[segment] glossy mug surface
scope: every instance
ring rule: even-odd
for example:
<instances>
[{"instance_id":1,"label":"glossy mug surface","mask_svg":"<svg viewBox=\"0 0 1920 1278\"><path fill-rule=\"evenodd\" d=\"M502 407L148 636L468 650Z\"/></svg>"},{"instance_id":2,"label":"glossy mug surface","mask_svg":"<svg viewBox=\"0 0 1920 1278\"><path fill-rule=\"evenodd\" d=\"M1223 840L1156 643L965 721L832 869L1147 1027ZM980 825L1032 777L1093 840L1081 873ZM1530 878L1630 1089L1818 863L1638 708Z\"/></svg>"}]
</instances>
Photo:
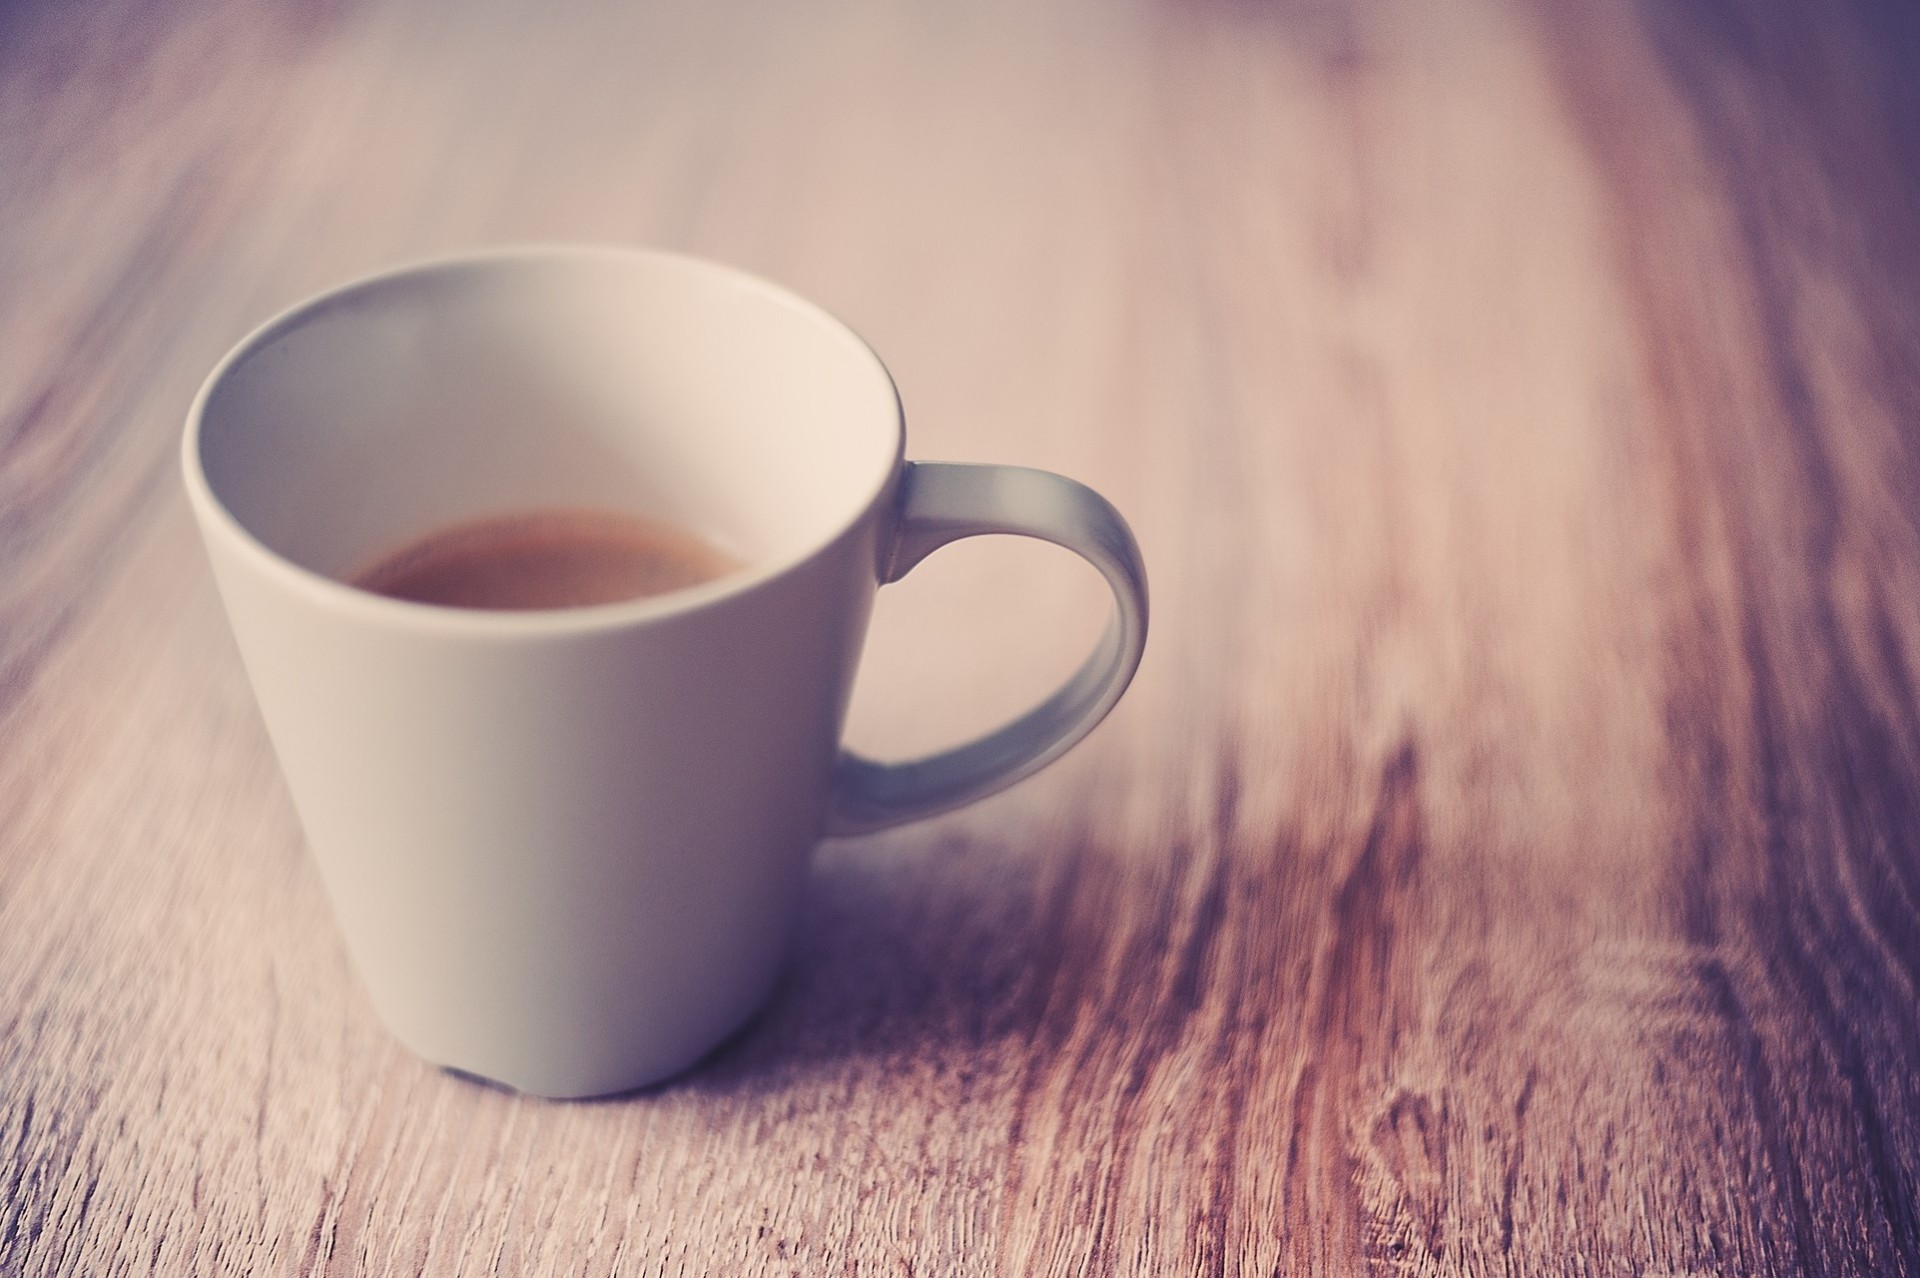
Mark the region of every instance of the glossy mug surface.
<instances>
[{"instance_id":1,"label":"glossy mug surface","mask_svg":"<svg viewBox=\"0 0 1920 1278\"><path fill-rule=\"evenodd\" d=\"M182 448L186 485L247 672L352 959L385 1023L420 1056L536 1094L573 1098L633 1089L682 1071L738 1027L766 996L790 944L812 848L824 834L870 831L969 802L1041 767L1088 732L1120 696L1145 646L1145 577L1131 533L1105 499L1071 480L1027 468L906 463L901 406L886 368L857 336L823 311L764 281L697 259L627 249L511 250L400 268L302 303L247 337L213 372L191 408ZM994 734L927 759L883 766L843 752L840 733L875 591L945 541L983 532L1049 539L1085 555L1113 585L1116 611L1099 648L1055 696ZM713 539L744 566L688 589L624 603L516 612L459 609L388 598L343 583L384 552L452 524L540 507L605 509L670 521Z\"/></svg>"}]
</instances>

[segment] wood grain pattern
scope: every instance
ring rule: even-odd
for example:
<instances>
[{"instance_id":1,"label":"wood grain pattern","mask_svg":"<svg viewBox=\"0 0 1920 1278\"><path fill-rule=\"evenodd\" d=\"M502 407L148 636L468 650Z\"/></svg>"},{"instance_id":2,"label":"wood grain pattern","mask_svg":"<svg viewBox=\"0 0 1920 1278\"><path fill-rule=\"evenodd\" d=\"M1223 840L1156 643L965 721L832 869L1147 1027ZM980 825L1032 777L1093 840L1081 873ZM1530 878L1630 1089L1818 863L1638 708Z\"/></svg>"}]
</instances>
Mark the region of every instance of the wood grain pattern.
<instances>
[{"instance_id":1,"label":"wood grain pattern","mask_svg":"<svg viewBox=\"0 0 1920 1278\"><path fill-rule=\"evenodd\" d=\"M817 0L788 5L94 3L0 5L0 1274L1920 1274L1920 57L1920 16L1897 0L1732 3L1313 0L933 5ZM652 242L738 261L817 297L873 339L906 389L914 454L1041 464L1093 482L1134 519L1155 581L1156 629L1139 682L1111 721L1060 766L1000 798L921 826L823 848L791 977L751 1028L681 1082L610 1103L535 1103L431 1070L387 1041L335 940L172 473L178 422L199 376L247 326L312 289L393 260L503 240ZM1100 585L1032 548L963 545L886 592L855 710L859 745L897 754L956 738L1015 708L1069 667L1099 625Z\"/></svg>"}]
</instances>

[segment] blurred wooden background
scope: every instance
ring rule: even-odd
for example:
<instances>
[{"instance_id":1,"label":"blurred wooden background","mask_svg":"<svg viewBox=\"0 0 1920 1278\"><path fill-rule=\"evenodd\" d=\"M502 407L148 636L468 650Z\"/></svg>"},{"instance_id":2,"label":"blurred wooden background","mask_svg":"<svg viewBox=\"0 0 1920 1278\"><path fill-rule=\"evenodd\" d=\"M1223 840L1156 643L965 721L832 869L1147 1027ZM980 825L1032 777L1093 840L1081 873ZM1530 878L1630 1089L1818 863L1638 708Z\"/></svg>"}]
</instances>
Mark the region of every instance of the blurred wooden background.
<instances>
[{"instance_id":1,"label":"blurred wooden background","mask_svg":"<svg viewBox=\"0 0 1920 1278\"><path fill-rule=\"evenodd\" d=\"M1460 0L641 3L0 1L0 1274L1920 1274L1920 11L1904 0ZM612 1103L535 1103L428 1069L388 1042L340 951L220 613L174 472L178 425L198 379L249 326L306 293L392 261L513 240L646 242L728 259L816 297L868 335L900 378L915 455L1045 465L1097 485L1133 518L1154 575L1155 633L1138 684L1111 721L1060 766L1000 798L920 827L822 848L803 947L774 1005L684 1081ZM884 597L853 727L860 745L895 755L951 740L1011 711L1069 667L1098 628L1102 588L1062 555L978 542L946 552Z\"/></svg>"}]
</instances>

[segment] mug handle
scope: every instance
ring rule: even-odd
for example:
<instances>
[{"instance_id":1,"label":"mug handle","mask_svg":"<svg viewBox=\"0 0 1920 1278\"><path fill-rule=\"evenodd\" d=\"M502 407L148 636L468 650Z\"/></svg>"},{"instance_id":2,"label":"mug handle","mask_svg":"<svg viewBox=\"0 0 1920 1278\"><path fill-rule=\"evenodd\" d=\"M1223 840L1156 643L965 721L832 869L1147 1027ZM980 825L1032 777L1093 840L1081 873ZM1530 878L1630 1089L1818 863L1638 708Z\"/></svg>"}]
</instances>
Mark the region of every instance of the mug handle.
<instances>
[{"instance_id":1,"label":"mug handle","mask_svg":"<svg viewBox=\"0 0 1920 1278\"><path fill-rule=\"evenodd\" d=\"M826 829L829 836L867 833L964 805L1008 786L1047 765L1083 738L1113 707L1132 678L1144 650L1148 618L1146 574L1135 539L1121 515L1104 497L1082 484L1050 472L1018 466L922 462L905 465L894 542L881 571L881 585L899 580L934 550L952 541L981 534L1015 534L1046 540L1077 553L1099 569L1112 589L1116 607L1094 652L1054 694L1012 722L972 742L908 762L885 764L842 752Z\"/></svg>"}]
</instances>

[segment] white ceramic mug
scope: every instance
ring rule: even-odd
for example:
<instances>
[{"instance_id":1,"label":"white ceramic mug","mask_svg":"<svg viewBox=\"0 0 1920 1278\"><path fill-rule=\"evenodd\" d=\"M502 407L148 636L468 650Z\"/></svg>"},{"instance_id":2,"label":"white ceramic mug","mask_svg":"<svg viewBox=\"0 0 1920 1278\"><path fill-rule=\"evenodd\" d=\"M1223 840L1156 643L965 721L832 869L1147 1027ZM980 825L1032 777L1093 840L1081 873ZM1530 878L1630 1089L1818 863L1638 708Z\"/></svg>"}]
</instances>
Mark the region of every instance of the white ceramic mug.
<instances>
[{"instance_id":1,"label":"white ceramic mug","mask_svg":"<svg viewBox=\"0 0 1920 1278\"><path fill-rule=\"evenodd\" d=\"M182 450L186 484L239 647L349 950L380 1014L399 1038L426 1059L550 1097L598 1096L651 1083L689 1066L741 1024L768 993L795 927L810 851L823 834L866 832L963 804L1034 772L1083 737L1120 697L1144 650L1148 600L1140 556L1125 522L1099 494L1059 475L1013 467L904 462L901 407L887 369L853 332L806 301L734 270L678 256L616 249L524 249L418 265L356 282L295 307L252 333L215 368L190 409ZM1088 558L1113 586L1116 614L1093 656L1054 696L1015 722L970 744L910 763L882 765L842 752L840 732L875 590L948 540L1008 532L1051 540ZM620 604L538 612L470 611L392 600L341 583L384 551L461 520L542 507L600 507L671 519L742 555L746 569L680 592Z\"/></svg>"}]
</instances>

